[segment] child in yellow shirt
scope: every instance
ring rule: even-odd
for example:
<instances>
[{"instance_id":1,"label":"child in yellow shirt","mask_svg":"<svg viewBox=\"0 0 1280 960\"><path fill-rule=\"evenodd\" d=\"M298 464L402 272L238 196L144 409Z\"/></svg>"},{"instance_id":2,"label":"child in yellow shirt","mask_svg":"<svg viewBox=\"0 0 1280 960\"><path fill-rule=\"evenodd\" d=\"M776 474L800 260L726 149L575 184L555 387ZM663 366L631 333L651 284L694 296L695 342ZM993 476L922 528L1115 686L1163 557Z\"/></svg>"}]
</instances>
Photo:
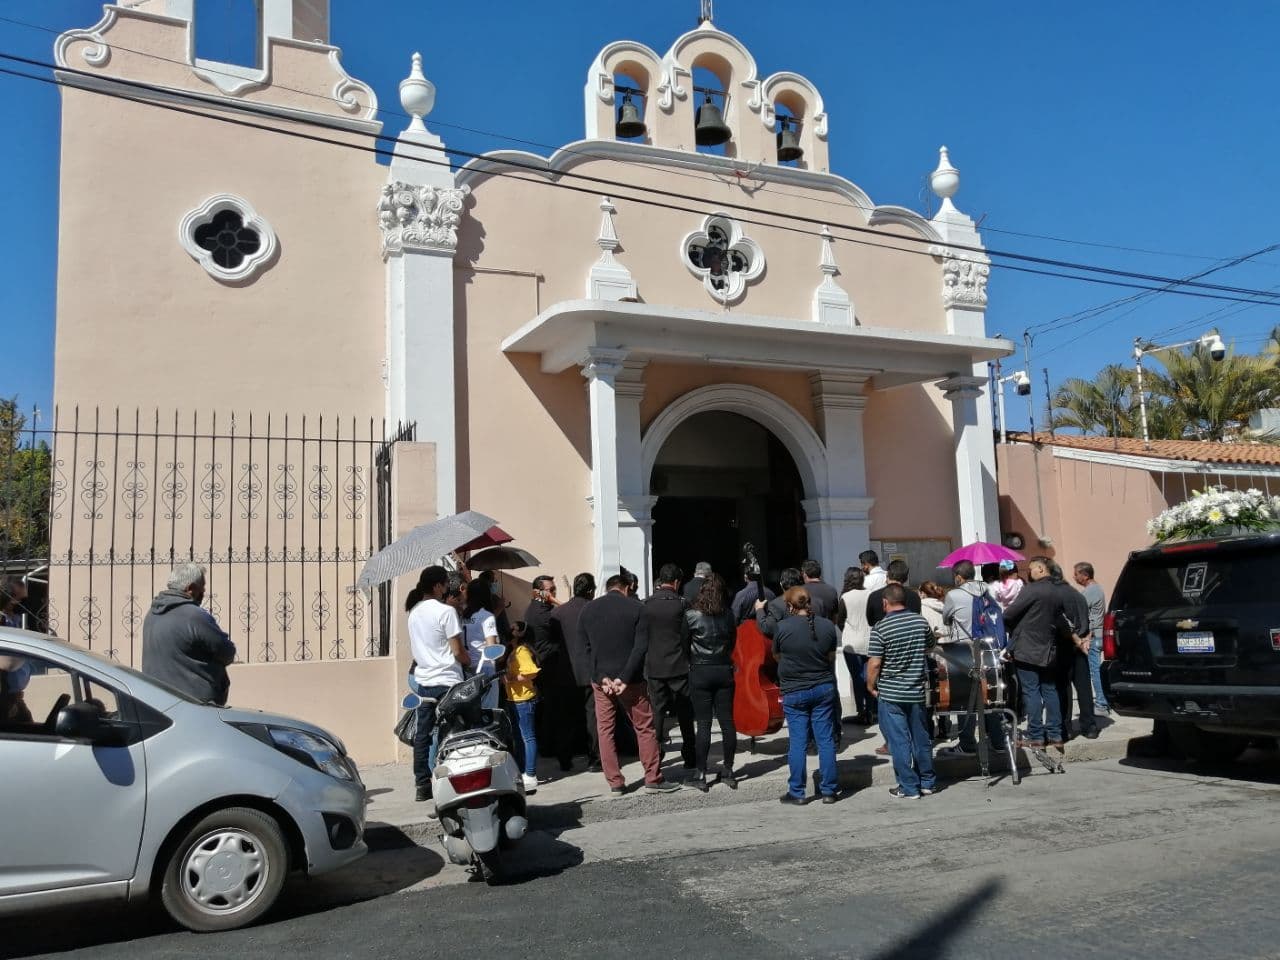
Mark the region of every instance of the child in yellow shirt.
<instances>
[{"instance_id":1,"label":"child in yellow shirt","mask_svg":"<svg viewBox=\"0 0 1280 960\"><path fill-rule=\"evenodd\" d=\"M515 715L524 747L524 768L523 779L526 795L537 790L536 766L537 758L537 746L535 728L537 693L534 681L540 670L531 648L526 642L527 624L523 621L516 621L512 628L512 652L507 661L504 683L507 699Z\"/></svg>"}]
</instances>

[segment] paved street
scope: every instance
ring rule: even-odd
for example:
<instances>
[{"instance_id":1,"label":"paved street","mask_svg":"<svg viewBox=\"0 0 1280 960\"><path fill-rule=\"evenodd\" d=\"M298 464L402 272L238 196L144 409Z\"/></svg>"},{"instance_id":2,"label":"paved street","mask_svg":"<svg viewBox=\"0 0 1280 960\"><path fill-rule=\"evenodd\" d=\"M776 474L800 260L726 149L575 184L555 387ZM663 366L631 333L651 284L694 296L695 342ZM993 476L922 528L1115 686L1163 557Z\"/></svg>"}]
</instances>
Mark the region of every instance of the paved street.
<instances>
[{"instance_id":1,"label":"paved street","mask_svg":"<svg viewBox=\"0 0 1280 960\"><path fill-rule=\"evenodd\" d=\"M1019 786L966 781L920 802L892 801L878 784L834 806L782 807L771 799L720 805L715 798L666 814L618 806L621 818L532 834L519 852L511 882L495 889L468 882L465 870L444 864L436 848L381 833L382 848L345 874L293 884L282 910L257 928L209 938L176 932L144 911L48 915L5 929L0 955L140 958L268 955L272 960L470 955L499 949L509 956L630 957L641 944L647 956L927 958L958 957L1083 957L1239 958L1280 956L1272 880L1280 842L1280 759L1255 753L1243 768L1206 775L1143 761L1074 763L1064 777L1033 773Z\"/></svg>"}]
</instances>

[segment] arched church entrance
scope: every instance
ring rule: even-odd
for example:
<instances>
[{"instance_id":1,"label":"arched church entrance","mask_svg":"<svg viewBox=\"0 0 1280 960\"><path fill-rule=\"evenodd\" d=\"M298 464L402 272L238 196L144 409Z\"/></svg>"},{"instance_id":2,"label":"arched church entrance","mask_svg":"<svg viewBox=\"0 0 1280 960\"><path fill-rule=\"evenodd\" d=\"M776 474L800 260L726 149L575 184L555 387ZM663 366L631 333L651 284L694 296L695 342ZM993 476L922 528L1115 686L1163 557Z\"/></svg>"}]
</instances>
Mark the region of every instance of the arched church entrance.
<instances>
[{"instance_id":1,"label":"arched church entrance","mask_svg":"<svg viewBox=\"0 0 1280 960\"><path fill-rule=\"evenodd\" d=\"M670 432L656 455L649 480L649 493L657 498L652 509L652 559L655 573L664 563L675 562L691 577L695 562L706 560L736 589L739 581L743 543L753 543L773 580L781 567L797 564L808 555L803 499L805 487L792 455L772 431L747 416L723 410L710 410L689 415Z\"/></svg>"}]
</instances>

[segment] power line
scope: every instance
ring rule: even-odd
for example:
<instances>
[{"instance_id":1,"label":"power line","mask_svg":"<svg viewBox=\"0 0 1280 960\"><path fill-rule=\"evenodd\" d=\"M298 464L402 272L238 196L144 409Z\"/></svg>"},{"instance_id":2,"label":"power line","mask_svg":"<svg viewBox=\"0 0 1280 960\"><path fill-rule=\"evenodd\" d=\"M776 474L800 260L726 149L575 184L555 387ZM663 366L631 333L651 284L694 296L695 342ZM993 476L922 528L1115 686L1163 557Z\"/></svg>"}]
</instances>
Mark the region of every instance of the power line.
<instances>
[{"instance_id":1,"label":"power line","mask_svg":"<svg viewBox=\"0 0 1280 960\"><path fill-rule=\"evenodd\" d=\"M381 156L396 157L453 169L448 160L434 160L412 154L394 137L370 134L371 138L396 143L398 148L393 150L327 138L295 129L266 125L150 99L1 68L0 73L193 116L308 141L353 149ZM559 171L557 177L582 180L612 188L609 195L640 204L705 216L709 212L618 192L616 188L660 195L691 202L709 204L718 209L729 207L767 216L877 236L894 241L937 243L929 238L900 236L871 228L764 210L728 201L709 201L698 197L581 174ZM169 98L177 97L220 110L280 120L279 115L250 103L231 104L194 93L112 78L0 52L0 59L92 78L99 82L107 79L111 84L139 89ZM451 148L414 144L437 153L453 154L539 174L536 179L490 170L483 173L597 196L597 190L546 179L547 169L536 165ZM950 248L1066 268L1095 271L1105 275L1158 280L1166 284L1185 284L1184 281L1088 265L948 243ZM1258 296L1274 297L1280 294L1219 285L1188 282L1184 285L1200 289L1168 291L1200 298L1280 306L1275 299L1256 300ZM1160 290L1164 288L1076 274L1061 273L1006 263L992 264L1000 269L1140 290ZM933 257L931 252L843 236L844 242ZM742 222L819 238L821 233L781 224L739 217ZM290 119L286 122L299 126L333 130L327 123ZM1246 295L1232 296L1200 291L1209 290Z\"/></svg>"},{"instance_id":2,"label":"power line","mask_svg":"<svg viewBox=\"0 0 1280 960\"><path fill-rule=\"evenodd\" d=\"M431 125L438 126L525 146L531 146L575 156L583 156L636 167L643 167L639 162L616 157L601 158L597 155L543 142L450 122L433 116ZM984 225L983 231L1068 244L1152 255L1189 259L1216 260L1221 258L1202 255L1165 251L1018 231ZM874 210L843 196L834 197L818 196L803 191L785 192L762 186L757 192L807 200L811 202L845 206L867 213ZM193 65L189 62L112 43L111 48L139 56L188 68ZM273 82L272 88L331 103L343 103L338 98ZM59 36L66 32L55 28L10 17L0 16L2 22ZM705 182L723 182L714 175L694 171L674 170L676 175ZM243 79L240 74L219 70L211 64L202 64L200 68L203 72L235 79ZM392 108L379 107L380 114L411 120L410 115Z\"/></svg>"}]
</instances>

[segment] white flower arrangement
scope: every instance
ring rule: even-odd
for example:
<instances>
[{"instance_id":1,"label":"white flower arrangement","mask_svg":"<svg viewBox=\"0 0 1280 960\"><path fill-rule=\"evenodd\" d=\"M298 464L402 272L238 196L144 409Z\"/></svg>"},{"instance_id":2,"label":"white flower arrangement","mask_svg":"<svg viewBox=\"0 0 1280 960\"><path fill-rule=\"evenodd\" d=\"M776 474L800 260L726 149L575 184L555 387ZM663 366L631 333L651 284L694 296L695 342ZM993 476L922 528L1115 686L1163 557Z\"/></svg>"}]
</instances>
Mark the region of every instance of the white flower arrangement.
<instances>
[{"instance_id":1,"label":"white flower arrangement","mask_svg":"<svg viewBox=\"0 0 1280 960\"><path fill-rule=\"evenodd\" d=\"M1229 490L1219 486L1202 491L1194 491L1190 499L1165 510L1147 524L1148 533L1157 541L1176 539L1192 539L1212 536L1225 527L1249 530L1280 529L1280 496L1272 496L1253 488L1243 491Z\"/></svg>"}]
</instances>

